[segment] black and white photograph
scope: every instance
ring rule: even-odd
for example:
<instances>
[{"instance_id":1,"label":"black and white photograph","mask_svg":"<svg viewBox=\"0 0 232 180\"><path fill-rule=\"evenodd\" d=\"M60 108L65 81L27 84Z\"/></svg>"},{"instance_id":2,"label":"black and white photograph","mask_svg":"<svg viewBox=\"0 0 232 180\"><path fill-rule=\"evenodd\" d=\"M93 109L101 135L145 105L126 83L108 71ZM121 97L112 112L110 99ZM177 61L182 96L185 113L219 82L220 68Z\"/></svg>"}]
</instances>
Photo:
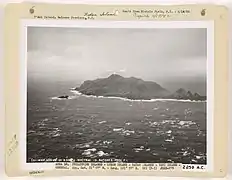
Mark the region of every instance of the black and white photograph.
<instances>
[{"instance_id":1,"label":"black and white photograph","mask_svg":"<svg viewBox=\"0 0 232 180\"><path fill-rule=\"evenodd\" d=\"M27 63L26 128L26 163L55 162L71 159L75 161L83 160L89 162L116 162L120 161L128 163L160 163L207 164L207 51L207 28L115 28L75 27L53 27L31 26L27 28L27 51L26 55Z\"/></svg>"}]
</instances>

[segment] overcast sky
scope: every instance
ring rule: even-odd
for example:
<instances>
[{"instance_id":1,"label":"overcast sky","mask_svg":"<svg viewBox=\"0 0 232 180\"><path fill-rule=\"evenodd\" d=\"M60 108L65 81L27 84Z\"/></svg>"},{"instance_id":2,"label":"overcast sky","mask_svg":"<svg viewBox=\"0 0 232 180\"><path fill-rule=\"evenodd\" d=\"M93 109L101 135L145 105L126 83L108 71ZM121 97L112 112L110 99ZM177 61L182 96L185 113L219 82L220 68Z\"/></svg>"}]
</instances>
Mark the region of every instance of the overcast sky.
<instances>
[{"instance_id":1,"label":"overcast sky","mask_svg":"<svg viewBox=\"0 0 232 180\"><path fill-rule=\"evenodd\" d=\"M28 30L28 78L52 79L59 78L70 80L81 80L94 79L100 77L106 77L115 72L124 76L133 76L141 78L145 80L152 80L162 84L170 81L175 82L181 81L200 83L204 82L206 74L207 46L207 36L206 29L114 29L76 28L59 28L37 27L30 27ZM200 91L205 87L199 87Z\"/></svg>"}]
</instances>

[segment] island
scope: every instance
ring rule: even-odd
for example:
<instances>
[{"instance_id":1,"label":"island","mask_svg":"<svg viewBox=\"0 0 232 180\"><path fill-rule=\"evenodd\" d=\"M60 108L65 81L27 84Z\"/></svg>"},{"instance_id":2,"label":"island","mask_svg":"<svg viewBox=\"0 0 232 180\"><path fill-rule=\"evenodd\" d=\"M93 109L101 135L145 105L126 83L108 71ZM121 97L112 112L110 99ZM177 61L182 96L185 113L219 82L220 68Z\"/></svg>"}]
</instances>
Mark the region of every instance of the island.
<instances>
[{"instance_id":1,"label":"island","mask_svg":"<svg viewBox=\"0 0 232 180\"><path fill-rule=\"evenodd\" d=\"M58 98L63 99L68 99L70 97L67 95L61 95L63 96L59 96Z\"/></svg>"},{"instance_id":2,"label":"island","mask_svg":"<svg viewBox=\"0 0 232 180\"><path fill-rule=\"evenodd\" d=\"M197 93L193 93L182 88L178 89L177 91L173 93L163 87L157 83L152 81L145 81L141 79L134 77L124 77L117 74L113 74L106 78L100 78L93 80L89 80L85 81L78 87L73 89L84 95L90 95L108 97L118 97L125 98L133 100L140 100L163 99L177 99L197 101L205 101L207 96L202 96Z\"/></svg>"},{"instance_id":3,"label":"island","mask_svg":"<svg viewBox=\"0 0 232 180\"><path fill-rule=\"evenodd\" d=\"M170 95L165 98L172 99L179 99L197 101L204 101L206 100L206 96L202 96L197 93L193 93L190 91L186 91L185 89L181 88L177 90L177 91Z\"/></svg>"}]
</instances>

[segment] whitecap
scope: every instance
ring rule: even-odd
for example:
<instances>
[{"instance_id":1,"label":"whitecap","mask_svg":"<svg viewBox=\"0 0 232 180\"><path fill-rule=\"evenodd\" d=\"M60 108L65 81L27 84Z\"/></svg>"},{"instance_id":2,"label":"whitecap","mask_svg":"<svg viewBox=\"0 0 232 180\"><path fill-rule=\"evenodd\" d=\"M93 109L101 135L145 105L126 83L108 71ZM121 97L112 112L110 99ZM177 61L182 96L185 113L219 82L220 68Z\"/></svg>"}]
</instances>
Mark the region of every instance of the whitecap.
<instances>
[{"instance_id":1,"label":"whitecap","mask_svg":"<svg viewBox=\"0 0 232 180\"><path fill-rule=\"evenodd\" d=\"M81 154L84 155L90 155L91 153L91 151L86 151L86 150Z\"/></svg>"},{"instance_id":2,"label":"whitecap","mask_svg":"<svg viewBox=\"0 0 232 180\"><path fill-rule=\"evenodd\" d=\"M138 148L134 148L135 151L137 152L143 150L143 149Z\"/></svg>"},{"instance_id":3,"label":"whitecap","mask_svg":"<svg viewBox=\"0 0 232 180\"><path fill-rule=\"evenodd\" d=\"M126 130L122 132L126 133L130 133L134 134L136 132L133 130Z\"/></svg>"},{"instance_id":4,"label":"whitecap","mask_svg":"<svg viewBox=\"0 0 232 180\"><path fill-rule=\"evenodd\" d=\"M42 121L38 123L38 126L45 126L45 123Z\"/></svg>"},{"instance_id":5,"label":"whitecap","mask_svg":"<svg viewBox=\"0 0 232 180\"><path fill-rule=\"evenodd\" d=\"M169 142L173 142L173 140L171 139L167 139L164 141Z\"/></svg>"},{"instance_id":6,"label":"whitecap","mask_svg":"<svg viewBox=\"0 0 232 180\"><path fill-rule=\"evenodd\" d=\"M137 152L144 150L144 146L140 146L139 148L135 148L133 149Z\"/></svg>"},{"instance_id":7,"label":"whitecap","mask_svg":"<svg viewBox=\"0 0 232 180\"><path fill-rule=\"evenodd\" d=\"M34 133L37 131L31 130L30 129L27 133L29 134Z\"/></svg>"},{"instance_id":8,"label":"whitecap","mask_svg":"<svg viewBox=\"0 0 232 180\"><path fill-rule=\"evenodd\" d=\"M152 126L155 126L160 124L157 122L153 122L149 124Z\"/></svg>"},{"instance_id":9,"label":"whitecap","mask_svg":"<svg viewBox=\"0 0 232 180\"><path fill-rule=\"evenodd\" d=\"M106 123L106 121L101 121L97 123L100 123L98 124Z\"/></svg>"},{"instance_id":10,"label":"whitecap","mask_svg":"<svg viewBox=\"0 0 232 180\"><path fill-rule=\"evenodd\" d=\"M190 161L197 163L198 161L194 159L193 159Z\"/></svg>"},{"instance_id":11,"label":"whitecap","mask_svg":"<svg viewBox=\"0 0 232 180\"><path fill-rule=\"evenodd\" d=\"M123 130L123 128L114 128L113 131L115 131L115 132Z\"/></svg>"},{"instance_id":12,"label":"whitecap","mask_svg":"<svg viewBox=\"0 0 232 180\"><path fill-rule=\"evenodd\" d=\"M195 159L201 159L205 157L203 156L196 156L198 155L194 156L197 158Z\"/></svg>"},{"instance_id":13,"label":"whitecap","mask_svg":"<svg viewBox=\"0 0 232 180\"><path fill-rule=\"evenodd\" d=\"M135 131L131 130L125 130L120 134L128 136L135 133Z\"/></svg>"},{"instance_id":14,"label":"whitecap","mask_svg":"<svg viewBox=\"0 0 232 180\"><path fill-rule=\"evenodd\" d=\"M133 124L129 122L124 124L128 125Z\"/></svg>"},{"instance_id":15,"label":"whitecap","mask_svg":"<svg viewBox=\"0 0 232 180\"><path fill-rule=\"evenodd\" d=\"M53 128L53 131L49 132L49 134L47 134L53 137L61 136L60 135L60 133L58 132L62 131L58 128Z\"/></svg>"},{"instance_id":16,"label":"whitecap","mask_svg":"<svg viewBox=\"0 0 232 180\"><path fill-rule=\"evenodd\" d=\"M95 148L93 148L89 149L85 150L85 151L89 151L94 152L98 149Z\"/></svg>"},{"instance_id":17,"label":"whitecap","mask_svg":"<svg viewBox=\"0 0 232 180\"><path fill-rule=\"evenodd\" d=\"M55 131L62 131L58 128L54 128Z\"/></svg>"},{"instance_id":18,"label":"whitecap","mask_svg":"<svg viewBox=\"0 0 232 180\"><path fill-rule=\"evenodd\" d=\"M84 133L78 132L74 134L81 135Z\"/></svg>"},{"instance_id":19,"label":"whitecap","mask_svg":"<svg viewBox=\"0 0 232 180\"><path fill-rule=\"evenodd\" d=\"M107 144L108 145L112 143L112 141L106 141L108 140L104 141L103 140L103 144Z\"/></svg>"},{"instance_id":20,"label":"whitecap","mask_svg":"<svg viewBox=\"0 0 232 180\"><path fill-rule=\"evenodd\" d=\"M52 137L56 137L61 135L58 133L56 133L52 135Z\"/></svg>"},{"instance_id":21,"label":"whitecap","mask_svg":"<svg viewBox=\"0 0 232 180\"><path fill-rule=\"evenodd\" d=\"M90 142L82 144L76 144L75 146L79 148L89 148L91 143L92 145L93 143L93 141L90 141Z\"/></svg>"},{"instance_id":22,"label":"whitecap","mask_svg":"<svg viewBox=\"0 0 232 180\"><path fill-rule=\"evenodd\" d=\"M197 123L190 121L180 121L178 124L182 126L185 125L186 126L195 125Z\"/></svg>"},{"instance_id":23,"label":"whitecap","mask_svg":"<svg viewBox=\"0 0 232 180\"><path fill-rule=\"evenodd\" d=\"M164 140L167 142L173 142L174 138L174 136L173 136L169 139Z\"/></svg>"},{"instance_id":24,"label":"whitecap","mask_svg":"<svg viewBox=\"0 0 232 180\"><path fill-rule=\"evenodd\" d=\"M183 121L180 121L179 124L182 125L187 124Z\"/></svg>"},{"instance_id":25,"label":"whitecap","mask_svg":"<svg viewBox=\"0 0 232 180\"><path fill-rule=\"evenodd\" d=\"M61 98L55 97L50 98L53 100L63 100Z\"/></svg>"},{"instance_id":26,"label":"whitecap","mask_svg":"<svg viewBox=\"0 0 232 180\"><path fill-rule=\"evenodd\" d=\"M162 123L168 123L172 124L176 122L175 120L163 120Z\"/></svg>"},{"instance_id":27,"label":"whitecap","mask_svg":"<svg viewBox=\"0 0 232 180\"><path fill-rule=\"evenodd\" d=\"M183 151L183 156L187 156L191 154L187 151L185 151L184 153Z\"/></svg>"},{"instance_id":28,"label":"whitecap","mask_svg":"<svg viewBox=\"0 0 232 180\"><path fill-rule=\"evenodd\" d=\"M43 119L43 123L44 122L48 121L48 118L44 118L46 119Z\"/></svg>"},{"instance_id":29,"label":"whitecap","mask_svg":"<svg viewBox=\"0 0 232 180\"><path fill-rule=\"evenodd\" d=\"M145 115L146 118L148 118L152 117L152 115Z\"/></svg>"},{"instance_id":30,"label":"whitecap","mask_svg":"<svg viewBox=\"0 0 232 180\"><path fill-rule=\"evenodd\" d=\"M101 157L104 156L108 156L109 154L102 151L98 151L96 154Z\"/></svg>"},{"instance_id":31,"label":"whitecap","mask_svg":"<svg viewBox=\"0 0 232 180\"><path fill-rule=\"evenodd\" d=\"M91 146L88 144L86 144L82 147L86 147L87 148Z\"/></svg>"},{"instance_id":32,"label":"whitecap","mask_svg":"<svg viewBox=\"0 0 232 180\"><path fill-rule=\"evenodd\" d=\"M165 134L165 132L161 130L159 130L155 132L157 133L155 134Z\"/></svg>"}]
</instances>

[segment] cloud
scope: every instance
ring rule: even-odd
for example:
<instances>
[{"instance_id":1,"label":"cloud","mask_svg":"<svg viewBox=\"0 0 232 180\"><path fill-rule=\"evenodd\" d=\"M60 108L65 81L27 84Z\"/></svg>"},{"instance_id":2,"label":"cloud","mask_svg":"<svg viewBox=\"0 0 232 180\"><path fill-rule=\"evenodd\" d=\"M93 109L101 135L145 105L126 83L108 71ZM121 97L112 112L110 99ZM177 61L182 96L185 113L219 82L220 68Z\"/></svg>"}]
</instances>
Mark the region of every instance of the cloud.
<instances>
[{"instance_id":1,"label":"cloud","mask_svg":"<svg viewBox=\"0 0 232 180\"><path fill-rule=\"evenodd\" d=\"M171 77L182 77L205 76L206 70L206 29L128 29L119 29L69 28L50 28L42 27L38 28L34 27L28 29L28 69L29 73L36 72L45 78L50 77L63 77L75 79L77 77L84 80L89 78L93 79L99 77L105 76L113 72L121 74L125 76L137 76L141 78L154 80L164 78L168 79Z\"/></svg>"},{"instance_id":2,"label":"cloud","mask_svg":"<svg viewBox=\"0 0 232 180\"><path fill-rule=\"evenodd\" d=\"M122 69L120 70L118 71L120 72L126 72L126 69Z\"/></svg>"}]
</instances>

